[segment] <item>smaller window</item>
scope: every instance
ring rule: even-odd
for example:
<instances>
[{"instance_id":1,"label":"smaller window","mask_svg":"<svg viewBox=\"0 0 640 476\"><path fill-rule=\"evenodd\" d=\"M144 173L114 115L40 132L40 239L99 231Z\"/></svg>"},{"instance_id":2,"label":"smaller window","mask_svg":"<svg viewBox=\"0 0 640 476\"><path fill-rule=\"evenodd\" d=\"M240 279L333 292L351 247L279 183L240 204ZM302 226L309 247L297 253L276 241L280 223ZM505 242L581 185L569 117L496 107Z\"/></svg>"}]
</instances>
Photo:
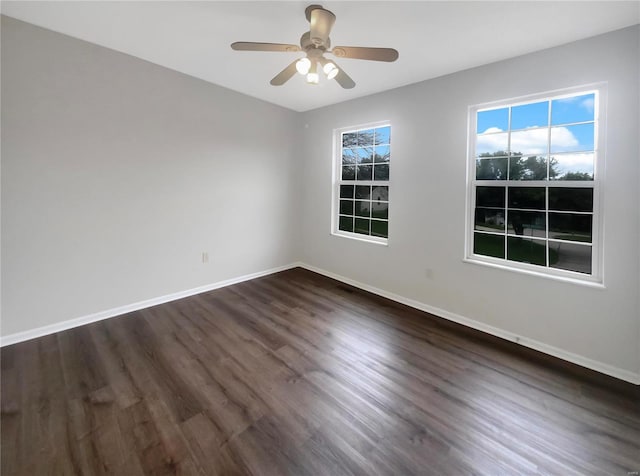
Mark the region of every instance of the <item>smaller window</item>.
<instances>
[{"instance_id":1,"label":"smaller window","mask_svg":"<svg viewBox=\"0 0 640 476\"><path fill-rule=\"evenodd\" d=\"M389 194L391 127L388 123L376 123L376 124L352 128L339 129L334 132L335 148L334 200L332 226L332 234L382 243L386 243L388 238L389 208Z\"/></svg>"}]
</instances>

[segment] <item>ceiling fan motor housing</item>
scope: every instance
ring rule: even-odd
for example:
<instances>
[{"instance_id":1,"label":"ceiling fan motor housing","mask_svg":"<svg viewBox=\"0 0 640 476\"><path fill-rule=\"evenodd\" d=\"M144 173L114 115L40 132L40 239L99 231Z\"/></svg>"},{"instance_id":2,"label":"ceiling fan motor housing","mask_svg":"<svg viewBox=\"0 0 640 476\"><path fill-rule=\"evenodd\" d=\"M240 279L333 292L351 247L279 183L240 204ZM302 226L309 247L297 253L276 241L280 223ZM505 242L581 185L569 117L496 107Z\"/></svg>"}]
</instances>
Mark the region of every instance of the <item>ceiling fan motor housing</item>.
<instances>
[{"instance_id":1,"label":"ceiling fan motor housing","mask_svg":"<svg viewBox=\"0 0 640 476\"><path fill-rule=\"evenodd\" d=\"M329 39L327 36L326 40L319 44L311 40L311 32L307 31L301 36L300 43L302 50L308 53L312 50L320 50L321 54L328 50L331 44Z\"/></svg>"},{"instance_id":2,"label":"ceiling fan motor housing","mask_svg":"<svg viewBox=\"0 0 640 476\"><path fill-rule=\"evenodd\" d=\"M305 10L309 13L310 31L310 38L313 44L319 47L324 45L328 40L330 32L336 20L335 15L330 11L316 5L312 5Z\"/></svg>"}]
</instances>

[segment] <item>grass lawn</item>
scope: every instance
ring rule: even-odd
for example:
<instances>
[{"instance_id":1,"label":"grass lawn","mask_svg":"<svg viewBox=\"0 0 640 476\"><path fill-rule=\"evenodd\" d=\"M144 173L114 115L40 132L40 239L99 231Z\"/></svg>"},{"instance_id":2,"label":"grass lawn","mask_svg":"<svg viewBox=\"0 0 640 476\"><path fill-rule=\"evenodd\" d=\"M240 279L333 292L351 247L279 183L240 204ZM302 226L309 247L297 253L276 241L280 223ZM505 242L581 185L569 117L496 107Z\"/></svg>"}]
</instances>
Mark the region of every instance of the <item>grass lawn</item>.
<instances>
[{"instance_id":1,"label":"grass lawn","mask_svg":"<svg viewBox=\"0 0 640 476\"><path fill-rule=\"evenodd\" d=\"M536 264L539 265L546 265L546 245L532 240L510 235L507 239L507 260ZM482 255L501 258L505 259L505 247L504 236L474 233L474 253ZM554 250L550 250L549 260L549 264L555 264L558 260L558 253Z\"/></svg>"}]
</instances>

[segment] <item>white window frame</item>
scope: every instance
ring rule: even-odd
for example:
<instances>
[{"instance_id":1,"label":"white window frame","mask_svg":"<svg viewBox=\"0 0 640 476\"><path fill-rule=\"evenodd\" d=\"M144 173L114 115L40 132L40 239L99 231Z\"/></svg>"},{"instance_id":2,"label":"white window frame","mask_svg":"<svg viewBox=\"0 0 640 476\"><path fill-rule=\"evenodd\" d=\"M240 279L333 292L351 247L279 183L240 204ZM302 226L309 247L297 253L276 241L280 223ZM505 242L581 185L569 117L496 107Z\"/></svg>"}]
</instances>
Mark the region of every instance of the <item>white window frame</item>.
<instances>
[{"instance_id":1,"label":"white window frame","mask_svg":"<svg viewBox=\"0 0 640 476\"><path fill-rule=\"evenodd\" d=\"M604 238L603 201L605 177L605 160L607 83L596 83L486 103L470 106L468 112L468 142L466 191L465 232L465 246L464 261L537 276L599 287L604 287L604 274L603 251ZM527 180L518 181L500 180L475 180L476 162L477 113L483 110L512 107L544 100L553 100L595 92L594 117L594 180L587 182L577 181L543 180L539 181ZM508 260L504 258L496 258L473 253L474 234L476 187L489 184L495 186L554 187L584 187L593 189L592 256L591 274L583 273Z\"/></svg>"},{"instance_id":2,"label":"white window frame","mask_svg":"<svg viewBox=\"0 0 640 476\"><path fill-rule=\"evenodd\" d=\"M383 127L389 127L393 131L392 125L390 121L386 120L333 129L333 151L332 196L331 219L331 234L335 236L341 237L382 245L388 245L389 239L389 230L387 238L339 230L340 185L342 185L342 134L352 132L368 129L373 129ZM366 181L355 181L356 184L376 186L388 186L391 192L390 180L384 181L374 181L372 176L372 180ZM391 196L389 194L387 224L391 223ZM391 157L388 164L391 171ZM391 152L391 143L389 146Z\"/></svg>"}]
</instances>

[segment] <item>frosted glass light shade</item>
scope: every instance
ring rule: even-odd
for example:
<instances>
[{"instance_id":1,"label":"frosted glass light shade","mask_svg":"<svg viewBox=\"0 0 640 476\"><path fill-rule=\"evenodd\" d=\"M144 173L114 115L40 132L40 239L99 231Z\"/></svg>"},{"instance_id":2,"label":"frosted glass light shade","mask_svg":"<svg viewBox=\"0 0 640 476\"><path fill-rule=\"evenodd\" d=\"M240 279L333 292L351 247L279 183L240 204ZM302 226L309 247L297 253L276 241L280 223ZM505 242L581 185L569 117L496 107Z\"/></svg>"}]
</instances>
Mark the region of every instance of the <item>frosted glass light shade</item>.
<instances>
[{"instance_id":1,"label":"frosted glass light shade","mask_svg":"<svg viewBox=\"0 0 640 476\"><path fill-rule=\"evenodd\" d=\"M296 62L296 69L300 74L304 75L308 73L311 66L311 63L309 59L305 57Z\"/></svg>"},{"instance_id":2,"label":"frosted glass light shade","mask_svg":"<svg viewBox=\"0 0 640 476\"><path fill-rule=\"evenodd\" d=\"M335 64L331 62L328 62L324 65L323 70L325 74L326 74L328 79L333 79L337 75L339 71Z\"/></svg>"}]
</instances>

